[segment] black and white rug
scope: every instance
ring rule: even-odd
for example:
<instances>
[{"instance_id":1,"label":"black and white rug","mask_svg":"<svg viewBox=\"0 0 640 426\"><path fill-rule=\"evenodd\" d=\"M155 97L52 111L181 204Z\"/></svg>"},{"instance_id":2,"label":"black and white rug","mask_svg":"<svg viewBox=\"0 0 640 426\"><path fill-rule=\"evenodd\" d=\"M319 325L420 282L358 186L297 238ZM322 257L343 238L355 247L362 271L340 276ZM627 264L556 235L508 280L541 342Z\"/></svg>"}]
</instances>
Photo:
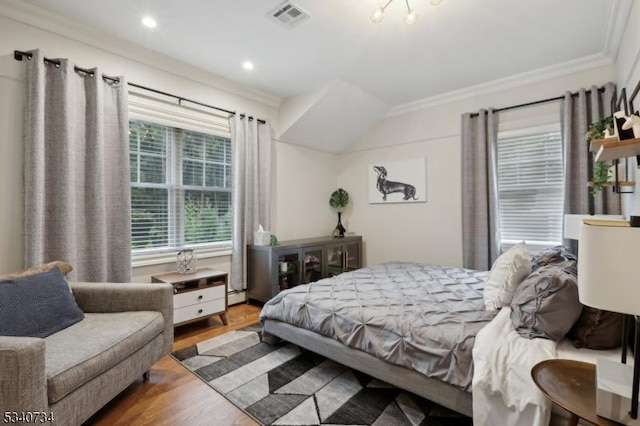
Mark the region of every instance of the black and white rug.
<instances>
[{"instance_id":1,"label":"black and white rug","mask_svg":"<svg viewBox=\"0 0 640 426\"><path fill-rule=\"evenodd\" d=\"M259 327L251 327L233 331L172 353L173 357L244 411L265 425L350 425L467 426L473 424L470 419L419 397L291 344L283 342L275 346L260 341Z\"/></svg>"}]
</instances>

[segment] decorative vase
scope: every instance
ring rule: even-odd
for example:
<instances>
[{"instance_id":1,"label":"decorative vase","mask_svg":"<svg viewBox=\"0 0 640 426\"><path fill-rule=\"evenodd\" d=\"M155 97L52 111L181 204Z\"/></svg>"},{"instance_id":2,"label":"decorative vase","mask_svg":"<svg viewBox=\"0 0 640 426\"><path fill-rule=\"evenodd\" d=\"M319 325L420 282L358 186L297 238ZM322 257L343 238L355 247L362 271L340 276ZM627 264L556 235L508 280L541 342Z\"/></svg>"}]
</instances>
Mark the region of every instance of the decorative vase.
<instances>
[{"instance_id":1,"label":"decorative vase","mask_svg":"<svg viewBox=\"0 0 640 426\"><path fill-rule=\"evenodd\" d=\"M333 232L333 236L336 237L344 237L346 230L342 224L341 221L341 212L338 212L338 222L336 227Z\"/></svg>"},{"instance_id":2,"label":"decorative vase","mask_svg":"<svg viewBox=\"0 0 640 426\"><path fill-rule=\"evenodd\" d=\"M190 274L195 273L197 269L196 266L197 257L193 249L184 249L179 251L177 255L177 269L179 273L184 274Z\"/></svg>"}]
</instances>

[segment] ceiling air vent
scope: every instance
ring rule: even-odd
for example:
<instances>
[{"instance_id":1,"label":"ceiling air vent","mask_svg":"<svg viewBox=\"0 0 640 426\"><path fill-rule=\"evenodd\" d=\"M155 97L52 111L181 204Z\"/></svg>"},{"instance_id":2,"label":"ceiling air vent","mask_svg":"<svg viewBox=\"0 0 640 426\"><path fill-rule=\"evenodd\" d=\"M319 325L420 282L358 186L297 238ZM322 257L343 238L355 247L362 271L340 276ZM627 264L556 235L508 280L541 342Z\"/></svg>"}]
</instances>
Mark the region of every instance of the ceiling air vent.
<instances>
[{"instance_id":1,"label":"ceiling air vent","mask_svg":"<svg viewBox=\"0 0 640 426\"><path fill-rule=\"evenodd\" d=\"M273 20L284 26L289 28L310 17L310 15L301 9L301 8L290 1L285 1L269 13L268 16Z\"/></svg>"}]
</instances>

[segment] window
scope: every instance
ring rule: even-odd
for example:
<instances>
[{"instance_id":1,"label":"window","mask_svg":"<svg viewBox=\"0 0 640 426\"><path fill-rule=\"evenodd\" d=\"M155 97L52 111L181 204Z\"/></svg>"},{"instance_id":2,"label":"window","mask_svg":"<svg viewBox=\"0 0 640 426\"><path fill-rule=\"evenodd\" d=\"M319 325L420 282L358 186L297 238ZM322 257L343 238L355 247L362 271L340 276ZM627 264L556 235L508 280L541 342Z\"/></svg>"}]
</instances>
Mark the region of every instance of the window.
<instances>
[{"instance_id":1,"label":"window","mask_svg":"<svg viewBox=\"0 0 640 426\"><path fill-rule=\"evenodd\" d=\"M524 240L535 249L561 244L563 216L563 165L561 135L559 131L537 131L517 134L501 133L498 138L497 161L499 216L502 248L505 249Z\"/></svg>"},{"instance_id":2,"label":"window","mask_svg":"<svg viewBox=\"0 0 640 426\"><path fill-rule=\"evenodd\" d=\"M231 140L226 137L139 120L131 119L129 128L132 217L132 249L134 253L149 250L173 249L195 245L230 244L232 228L231 185Z\"/></svg>"}]
</instances>

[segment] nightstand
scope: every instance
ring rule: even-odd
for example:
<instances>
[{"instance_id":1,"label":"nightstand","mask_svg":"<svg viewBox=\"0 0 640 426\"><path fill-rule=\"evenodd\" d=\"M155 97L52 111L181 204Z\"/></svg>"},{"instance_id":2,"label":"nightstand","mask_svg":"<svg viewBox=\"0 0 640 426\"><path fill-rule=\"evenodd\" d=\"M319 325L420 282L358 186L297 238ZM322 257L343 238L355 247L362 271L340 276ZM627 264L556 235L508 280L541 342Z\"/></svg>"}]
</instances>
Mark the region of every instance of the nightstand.
<instances>
[{"instance_id":1,"label":"nightstand","mask_svg":"<svg viewBox=\"0 0 640 426\"><path fill-rule=\"evenodd\" d=\"M531 373L534 382L549 399L572 414L569 425L575 426L580 418L596 425L609 426L619 425L617 423L596 415L596 373L594 364L565 359L551 359L540 362L533 367Z\"/></svg>"},{"instance_id":2,"label":"nightstand","mask_svg":"<svg viewBox=\"0 0 640 426\"><path fill-rule=\"evenodd\" d=\"M228 273L205 267L192 274L182 274L173 272L151 275L152 283L168 283L174 286L174 325L179 325L209 317L218 314L224 325L228 325L226 313L228 303L227 297Z\"/></svg>"}]
</instances>

